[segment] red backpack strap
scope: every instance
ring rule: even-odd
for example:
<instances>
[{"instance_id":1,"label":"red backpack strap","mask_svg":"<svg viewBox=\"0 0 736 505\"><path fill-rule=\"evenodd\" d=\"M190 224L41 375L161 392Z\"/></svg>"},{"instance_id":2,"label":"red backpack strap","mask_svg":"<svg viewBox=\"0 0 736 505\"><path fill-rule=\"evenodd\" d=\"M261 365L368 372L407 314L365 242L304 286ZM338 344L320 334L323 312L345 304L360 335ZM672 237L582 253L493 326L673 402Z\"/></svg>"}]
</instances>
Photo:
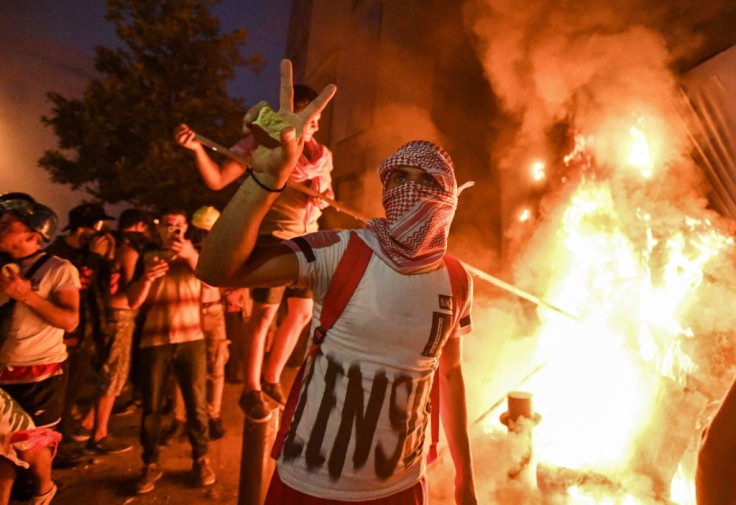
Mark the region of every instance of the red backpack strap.
<instances>
[{"instance_id":1,"label":"red backpack strap","mask_svg":"<svg viewBox=\"0 0 736 505\"><path fill-rule=\"evenodd\" d=\"M359 238L355 232L351 232L347 247L339 263L328 288L323 302L320 323L315 329L313 340L314 344L320 345L324 339L326 333L338 319L351 298L362 278L372 256L372 251L363 240Z\"/></svg>"},{"instance_id":2,"label":"red backpack strap","mask_svg":"<svg viewBox=\"0 0 736 505\"><path fill-rule=\"evenodd\" d=\"M296 409L307 362L315 356L328 331L338 319L354 293L363 276L372 256L372 251L355 232L351 232L347 247L340 260L328 287L323 302L320 323L315 329L313 337L313 343L293 382L284 410L280 427L275 439L271 454L274 459L278 459Z\"/></svg>"},{"instance_id":3,"label":"red backpack strap","mask_svg":"<svg viewBox=\"0 0 736 505\"><path fill-rule=\"evenodd\" d=\"M460 261L450 255L446 254L443 259L449 275L451 287L453 304L452 307L452 322L450 328L450 333L454 332L456 328L463 310L467 302L469 293L469 287L466 272ZM437 447L440 435L440 396L439 377L435 376L430 394L431 410L431 442L427 458L428 463L431 463L437 459Z\"/></svg>"}]
</instances>

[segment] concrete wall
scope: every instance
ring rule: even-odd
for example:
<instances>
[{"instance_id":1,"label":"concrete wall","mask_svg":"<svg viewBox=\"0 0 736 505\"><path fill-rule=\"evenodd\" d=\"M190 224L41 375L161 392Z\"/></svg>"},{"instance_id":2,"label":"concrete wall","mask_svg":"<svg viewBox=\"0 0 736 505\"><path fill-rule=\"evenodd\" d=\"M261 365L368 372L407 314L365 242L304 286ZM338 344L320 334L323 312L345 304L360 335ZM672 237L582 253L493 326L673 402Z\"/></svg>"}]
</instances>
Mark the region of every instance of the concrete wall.
<instances>
[{"instance_id":1,"label":"concrete wall","mask_svg":"<svg viewBox=\"0 0 736 505\"><path fill-rule=\"evenodd\" d=\"M402 144L412 139L425 139L437 142L448 150L454 160L459 183L474 179L479 184L461 197L450 245L451 250L462 257L461 249L481 247L488 254L479 256L492 263L500 245L500 212L497 175L491 161L490 149L494 139L493 116L499 112L463 29L457 3L450 0L430 3L414 0L395 2L368 0L349 2L337 0L292 1L292 15L286 56L295 62L295 79L319 88L330 82L337 84L339 92L324 113L318 138L329 146L335 154L335 188L340 201L368 216L382 215L380 184L374 172L378 163ZM324 220L329 227L354 226L355 220L329 213Z\"/></svg>"}]
</instances>

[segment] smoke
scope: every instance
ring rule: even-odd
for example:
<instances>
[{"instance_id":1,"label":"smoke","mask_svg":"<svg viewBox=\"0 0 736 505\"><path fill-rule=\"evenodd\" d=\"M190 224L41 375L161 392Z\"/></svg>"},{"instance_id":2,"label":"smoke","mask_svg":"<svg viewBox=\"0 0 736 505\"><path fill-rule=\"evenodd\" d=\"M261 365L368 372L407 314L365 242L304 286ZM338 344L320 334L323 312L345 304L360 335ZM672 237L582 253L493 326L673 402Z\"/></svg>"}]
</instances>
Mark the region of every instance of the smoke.
<instances>
[{"instance_id":1,"label":"smoke","mask_svg":"<svg viewBox=\"0 0 736 505\"><path fill-rule=\"evenodd\" d=\"M474 0L464 4L464 19L475 40L476 50L492 90L516 122L513 142L493 157L499 159L503 196L510 204L531 191L522 181L531 154L543 157L554 170L539 202L537 218L530 224L517 224L503 231L511 238L513 284L560 305L564 300L556 283L578 262L560 241L568 204L584 176L606 183L605 198L610 199L611 212L591 211L577 223L592 233L591 240L621 241L645 248L650 245L649 267L655 284L664 273L676 237L686 242L685 256L694 257L701 236L711 229L726 237L734 225L709 209L703 178L689 156L689 143L679 109L682 97L674 65L699 49L704 39L692 28L719 9L710 4L703 12L685 2L540 1L521 3L508 0ZM609 480L600 473L577 469L566 476L555 469L548 482L583 479L588 497L633 494L643 503L658 502L667 495L678 461L692 457L704 405L717 398L726 385L722 379L732 367L718 350L733 350L734 297L736 273L733 243L708 263L696 297L689 297L680 309L680 323L698 336L685 342L686 352L701 366L691 377L695 391L683 390L676 380L648 370L632 377L631 387L661 392L654 403L641 407L654 415L644 419L627 469ZM493 291L487 298L476 299L474 333L466 338L464 366L471 422L489 414L486 410L538 369L543 335L536 332L553 318L522 301ZM496 431L485 433L481 423L473 423L472 441L480 502L512 504L569 503L565 494L507 477L522 452L518 439ZM603 253L599 263L591 263L592 296L620 289L609 318L623 320L640 311L638 294L622 280L623 286L606 284L606 275L596 278L592 268L612 269L622 267ZM443 466L430 472L433 503L452 503L452 472ZM573 146L553 134L560 125L583 141L585 154L564 165L560 153ZM569 322L557 326L554 347L576 332L587 342L602 328ZM578 373L568 392L581 390L596 371L593 359L582 356L579 363L566 368ZM646 138L649 175L631 160L631 144L641 137ZM545 405L548 425L567 412L559 406ZM594 422L572 417L575 432L597 428ZM599 309L580 300L569 311ZM504 409L502 402L486 420L497 423L492 417ZM439 465L449 465L447 453ZM633 322L625 331L636 333ZM619 390L625 378L617 377ZM664 421L679 416L677 423ZM615 234L624 229L623 239Z\"/></svg>"},{"instance_id":2,"label":"smoke","mask_svg":"<svg viewBox=\"0 0 736 505\"><path fill-rule=\"evenodd\" d=\"M687 146L682 129L677 131L674 113L680 100L677 83L671 69L676 57L681 58L687 47L691 52L700 46L702 37L687 27L687 22L696 23L704 14L682 2L655 3L636 0L625 2L609 2L604 0L560 2L549 0L520 4L509 0L476 0L464 4L464 19L476 42L476 49L493 91L519 123L515 141L500 154L500 168L507 178L526 180L519 172L527 169L529 152L549 158L555 157L547 139L553 126L562 122L569 124L574 132L581 132L598 140L592 145L598 164L615 164L620 155L617 143L608 142L610 132L629 128L633 121L661 121L670 130L666 140L656 146L662 165L682 155ZM516 185L506 184L507 198L514 202L524 189ZM661 124L650 125L661 130ZM685 21L676 16L689 16Z\"/></svg>"},{"instance_id":3,"label":"smoke","mask_svg":"<svg viewBox=\"0 0 736 505\"><path fill-rule=\"evenodd\" d=\"M465 4L464 13L466 22L476 39L479 56L494 91L505 103L507 110L522 117L522 134L535 136L569 114L571 107L586 111L586 115L593 116L620 103L620 99L661 102L671 91L672 79L668 69L673 60L663 34L650 27L662 24L677 7L674 3L668 2L668 10L654 8L651 1L608 2L604 0L559 2L550 0L521 4L508 0L476 0ZM698 47L697 35L685 35L685 29L681 27L677 30L679 47ZM590 126L588 118L581 126Z\"/></svg>"}]
</instances>

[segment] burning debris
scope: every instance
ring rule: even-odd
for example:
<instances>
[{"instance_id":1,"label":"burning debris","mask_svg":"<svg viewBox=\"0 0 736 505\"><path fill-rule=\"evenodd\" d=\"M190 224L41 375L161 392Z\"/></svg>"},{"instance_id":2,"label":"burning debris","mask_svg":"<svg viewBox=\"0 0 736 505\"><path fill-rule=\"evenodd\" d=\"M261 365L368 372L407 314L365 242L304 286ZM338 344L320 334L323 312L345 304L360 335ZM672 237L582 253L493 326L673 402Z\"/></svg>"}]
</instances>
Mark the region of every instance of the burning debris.
<instances>
[{"instance_id":1,"label":"burning debris","mask_svg":"<svg viewBox=\"0 0 736 505\"><path fill-rule=\"evenodd\" d=\"M483 379L534 394L534 409L545 418L542 423L527 422L508 432L498 420L502 403L489 395L474 443L480 498L494 503L615 504L694 503L694 473L699 436L732 380L734 344L732 301L736 290L734 224L709 208L701 172L692 160L681 96L664 39L643 25L625 25L630 8L619 16L601 1L564 12L543 1L524 8L515 3L477 1L467 6L467 21L478 40L478 51L494 90L519 119L517 141L501 164L508 208L522 208L506 226L511 245L511 282L562 311L538 303L533 312L512 307L504 320L523 332L502 343L495 331L502 326L490 316L488 327L475 321L483 343L468 342L466 356L502 355L513 364L496 370L486 362ZM533 464L535 478L518 478L521 460L527 476ZM485 392L495 389L482 383L473 387ZM551 142L550 131L565 131Z\"/></svg>"}]
</instances>

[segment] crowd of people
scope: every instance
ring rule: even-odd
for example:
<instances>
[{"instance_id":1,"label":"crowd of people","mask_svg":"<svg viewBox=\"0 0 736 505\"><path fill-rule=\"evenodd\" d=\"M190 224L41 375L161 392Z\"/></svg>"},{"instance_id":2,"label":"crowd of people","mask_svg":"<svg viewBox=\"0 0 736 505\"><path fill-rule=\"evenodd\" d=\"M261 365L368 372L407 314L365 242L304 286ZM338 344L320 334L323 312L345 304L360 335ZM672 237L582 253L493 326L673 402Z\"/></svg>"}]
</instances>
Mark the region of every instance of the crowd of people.
<instances>
[{"instance_id":1,"label":"crowd of people","mask_svg":"<svg viewBox=\"0 0 736 505\"><path fill-rule=\"evenodd\" d=\"M110 431L110 419L116 409L124 414L140 409L140 442L144 467L134 489L138 493L150 493L163 473L159 464L160 446L186 437L191 445L195 480L201 486L210 486L217 480L207 455L209 443L226 435L221 415L226 369L232 381L244 383L239 405L255 424L268 420L274 408L284 407L285 395L280 383L281 373L312 313L311 293L308 289L217 287L206 284L195 275L200 249L221 212L208 205L190 215L183 209L169 209L157 214L136 207L125 210L116 218L107 214L101 203L82 203L69 212L68 223L57 237L59 219L53 210L22 192L0 194L0 318L0 388L3 404L0 462L0 504L9 502L17 472L21 467L33 483L31 503L51 503L57 492L51 469L82 463L86 454L115 455L130 451L134 447ZM324 202L296 191L286 191L263 224L260 241L272 245L315 230ZM314 116L303 133L307 146L292 179L332 198L332 153L313 138L320 117ZM193 152L204 181L215 190L244 177L244 168L229 161L220 166L209 158L189 128L182 124L175 132L176 141ZM294 100L295 107L304 109L318 94L311 88L299 85ZM232 149L248 157L255 146L247 136ZM163 429L164 414L168 407L174 414L169 428ZM285 292L283 318L276 324L275 318Z\"/></svg>"},{"instance_id":2,"label":"crowd of people","mask_svg":"<svg viewBox=\"0 0 736 505\"><path fill-rule=\"evenodd\" d=\"M160 446L186 436L191 446L193 476L199 486L212 486L217 480L208 456L209 444L226 433L220 416L226 375L242 381L240 407L252 423L267 422L277 407L284 410L272 452L277 464L265 497L265 505L319 505L360 502L375 505L427 505L426 463L436 456L437 428L441 419L455 471L455 503L477 505L465 397L461 338L471 332L472 279L460 262L447 254L447 240L460 193L449 153L432 142L417 140L406 143L378 165L386 217L373 219L362 229L318 231L317 222L326 201L293 188L300 183L331 200L332 153L314 139L321 112L336 90L330 85L319 94L307 86L292 86L290 62L281 65L280 107L277 113L260 102L244 115L244 137L231 150L249 162L247 168L231 160L219 165L211 159L193 131L183 123L173 133L177 143L193 152L196 167L208 186L216 190L236 181L240 186L222 213L209 205L189 214L185 209L167 209L155 216L139 208L126 209L116 218L107 214L101 203L85 203L71 209L63 235L55 237L59 221L54 211L25 192L0 194L0 505L9 503L19 471L32 478L31 504L50 504L58 490L51 473L55 464L73 465L83 451L112 456L134 448L110 431L110 418L117 407L126 413L131 404L139 404L142 471L134 489L139 494L151 492L163 475ZM704 437L696 481L699 504L736 503L730 470L736 443L733 427L736 388L732 388ZM281 388L281 373L310 319L312 342L289 394ZM278 116L279 129L266 133L279 140L267 146L254 135L253 121L264 113ZM169 429L163 426L166 407L174 412ZM270 332L283 300L284 316Z\"/></svg>"},{"instance_id":3,"label":"crowd of people","mask_svg":"<svg viewBox=\"0 0 736 505\"><path fill-rule=\"evenodd\" d=\"M245 317L246 290L221 290L202 283L194 274L198 255L196 237L201 247L202 234L188 233L188 216L184 210L168 210L158 216L134 207L119 214L116 231L109 225L115 218L106 214L102 204L85 203L71 209L64 234L54 239L59 220L54 211L23 192L0 194L0 247L2 270L0 277L0 389L4 392L1 412L8 414L1 438L4 442L0 460L0 504L9 502L17 467L25 467L36 483L31 503L50 503L58 490L51 477L52 466L72 466L83 461L85 454L115 455L132 450L133 446L109 431L111 416L116 408L123 414L140 406L143 473L135 488L138 493L150 492L161 473L158 463L159 445L167 441L162 433L162 411L166 405L186 413L182 424L192 446L194 475L199 485L210 486L216 479L206 453L209 441L225 435L220 413L230 338L243 340L242 326L233 328L241 333L227 335L225 300L239 311L237 320ZM208 207L208 221L195 214L193 222L207 230L220 212ZM43 448L36 440L48 442Z\"/></svg>"}]
</instances>

